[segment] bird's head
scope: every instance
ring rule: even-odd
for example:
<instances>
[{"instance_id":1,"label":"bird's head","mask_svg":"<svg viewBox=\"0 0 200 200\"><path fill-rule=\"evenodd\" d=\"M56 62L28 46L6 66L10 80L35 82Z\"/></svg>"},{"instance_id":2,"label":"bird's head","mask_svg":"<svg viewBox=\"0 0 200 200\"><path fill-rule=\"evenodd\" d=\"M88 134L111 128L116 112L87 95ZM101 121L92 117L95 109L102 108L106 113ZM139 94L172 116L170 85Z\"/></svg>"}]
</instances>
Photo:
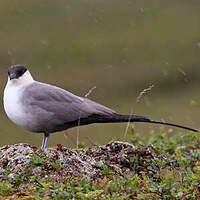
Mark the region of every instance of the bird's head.
<instances>
[{"instance_id":1,"label":"bird's head","mask_svg":"<svg viewBox=\"0 0 200 200\"><path fill-rule=\"evenodd\" d=\"M9 66L8 73L8 84L12 84L13 86L15 85L17 86L25 84L33 81L33 79L28 69L25 67L21 65L14 65L10 67Z\"/></svg>"}]
</instances>

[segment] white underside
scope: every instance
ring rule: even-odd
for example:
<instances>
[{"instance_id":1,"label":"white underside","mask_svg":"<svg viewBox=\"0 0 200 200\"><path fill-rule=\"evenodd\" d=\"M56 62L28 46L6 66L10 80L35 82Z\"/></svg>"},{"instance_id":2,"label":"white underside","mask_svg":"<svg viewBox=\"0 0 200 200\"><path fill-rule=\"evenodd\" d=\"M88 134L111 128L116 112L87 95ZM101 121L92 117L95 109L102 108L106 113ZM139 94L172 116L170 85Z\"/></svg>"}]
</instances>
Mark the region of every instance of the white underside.
<instances>
[{"instance_id":1,"label":"white underside","mask_svg":"<svg viewBox=\"0 0 200 200\"><path fill-rule=\"evenodd\" d=\"M19 100L20 95L20 91L21 87L20 86L18 87L14 87L10 88L6 87L4 91L4 108L6 113L10 120L14 122L16 124L24 128L26 127L26 115L23 111L22 107Z\"/></svg>"},{"instance_id":2,"label":"white underside","mask_svg":"<svg viewBox=\"0 0 200 200\"><path fill-rule=\"evenodd\" d=\"M27 117L28 113L25 113L23 109L23 105L21 104L20 99L21 93L23 88L27 86L34 81L31 76L29 72L28 71L23 75L24 76L20 79L9 80L9 77L8 80L8 81L4 91L4 99L3 97L4 107L5 111L10 120L12 121L19 126L23 128L28 129L28 119Z\"/></svg>"}]
</instances>

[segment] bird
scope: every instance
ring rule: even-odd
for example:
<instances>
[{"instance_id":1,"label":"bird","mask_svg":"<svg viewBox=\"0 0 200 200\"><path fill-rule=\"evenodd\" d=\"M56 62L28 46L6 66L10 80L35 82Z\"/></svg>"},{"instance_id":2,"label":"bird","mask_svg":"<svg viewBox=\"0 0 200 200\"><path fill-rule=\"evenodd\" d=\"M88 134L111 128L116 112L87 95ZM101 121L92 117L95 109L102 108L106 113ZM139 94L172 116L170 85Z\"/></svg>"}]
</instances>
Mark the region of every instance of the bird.
<instances>
[{"instance_id":1,"label":"bird","mask_svg":"<svg viewBox=\"0 0 200 200\"><path fill-rule=\"evenodd\" d=\"M167 125L189 130L194 132L198 132L198 130L175 124L160 121L152 120L144 116L136 115L129 115L119 114L113 110L101 104L95 102L85 97L80 97L64 89L45 83L34 80L30 72L27 67L17 64L19 65L13 65L8 68L8 78L6 86L4 90L3 101L5 111L9 119L17 125L31 132L39 133L43 133L43 139L41 149L45 150L49 138L52 133L69 129L69 128L96 123L105 123L128 122L141 122L157 124Z\"/></svg>"}]
</instances>

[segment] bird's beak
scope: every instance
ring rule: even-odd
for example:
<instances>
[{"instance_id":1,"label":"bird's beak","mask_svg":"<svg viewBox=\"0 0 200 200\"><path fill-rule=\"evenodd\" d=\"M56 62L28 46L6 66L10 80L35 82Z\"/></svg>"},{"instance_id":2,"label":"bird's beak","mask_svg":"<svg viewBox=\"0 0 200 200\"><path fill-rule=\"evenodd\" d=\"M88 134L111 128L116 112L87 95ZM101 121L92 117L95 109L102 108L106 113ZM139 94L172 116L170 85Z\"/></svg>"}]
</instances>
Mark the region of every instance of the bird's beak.
<instances>
[{"instance_id":1,"label":"bird's beak","mask_svg":"<svg viewBox=\"0 0 200 200\"><path fill-rule=\"evenodd\" d=\"M15 79L16 78L16 74L14 73L13 73L9 75L10 80Z\"/></svg>"}]
</instances>

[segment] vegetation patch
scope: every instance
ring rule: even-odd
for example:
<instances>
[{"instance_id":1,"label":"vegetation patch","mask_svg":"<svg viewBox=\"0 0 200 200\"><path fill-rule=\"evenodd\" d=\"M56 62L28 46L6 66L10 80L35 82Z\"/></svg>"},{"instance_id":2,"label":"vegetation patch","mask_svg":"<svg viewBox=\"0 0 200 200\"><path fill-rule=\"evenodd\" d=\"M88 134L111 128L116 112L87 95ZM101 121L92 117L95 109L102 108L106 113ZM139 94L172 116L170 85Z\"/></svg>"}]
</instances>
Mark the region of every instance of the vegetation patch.
<instances>
[{"instance_id":1,"label":"vegetation patch","mask_svg":"<svg viewBox=\"0 0 200 200\"><path fill-rule=\"evenodd\" d=\"M17 144L4 146L0 148L0 198L11 199L89 199L200 199L200 146L199 133L189 133L185 134L179 133L175 134L169 133L167 134L163 133L158 136L151 137L148 142L141 141L135 134L132 134L132 143L117 141L112 141L106 145L89 148L71 150L58 144L57 149L49 148L44 151L38 148L25 144Z\"/></svg>"}]
</instances>

